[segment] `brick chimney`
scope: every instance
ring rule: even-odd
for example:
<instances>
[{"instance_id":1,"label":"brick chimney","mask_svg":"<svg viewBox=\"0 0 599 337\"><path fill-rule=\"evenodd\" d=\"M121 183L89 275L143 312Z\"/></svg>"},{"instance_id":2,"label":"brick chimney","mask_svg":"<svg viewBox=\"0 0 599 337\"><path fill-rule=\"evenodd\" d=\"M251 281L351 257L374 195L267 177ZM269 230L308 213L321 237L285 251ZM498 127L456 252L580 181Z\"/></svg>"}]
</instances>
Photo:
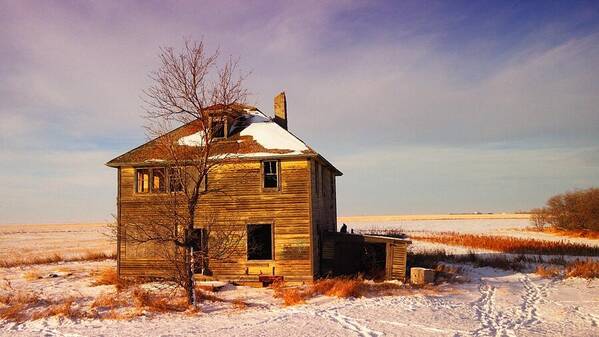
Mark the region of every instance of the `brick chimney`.
<instances>
[{"instance_id":1,"label":"brick chimney","mask_svg":"<svg viewBox=\"0 0 599 337\"><path fill-rule=\"evenodd\" d=\"M274 121L283 128L287 130L288 123L287 118L287 108L285 92L280 92L274 99L274 108L275 116Z\"/></svg>"}]
</instances>

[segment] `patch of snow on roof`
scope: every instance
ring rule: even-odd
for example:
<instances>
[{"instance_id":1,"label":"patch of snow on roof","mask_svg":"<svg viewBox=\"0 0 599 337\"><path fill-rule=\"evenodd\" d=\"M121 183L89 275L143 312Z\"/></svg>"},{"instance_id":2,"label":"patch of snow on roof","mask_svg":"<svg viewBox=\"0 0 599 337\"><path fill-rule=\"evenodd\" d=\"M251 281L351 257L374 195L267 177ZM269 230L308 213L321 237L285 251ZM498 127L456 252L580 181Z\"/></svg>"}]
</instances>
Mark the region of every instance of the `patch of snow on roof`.
<instances>
[{"instance_id":1,"label":"patch of snow on roof","mask_svg":"<svg viewBox=\"0 0 599 337\"><path fill-rule=\"evenodd\" d=\"M270 122L253 123L239 133L242 136L252 136L254 140L267 149L272 150L289 150L294 152L289 154L300 154L309 148L304 143L274 122L268 121Z\"/></svg>"},{"instance_id":2,"label":"patch of snow on roof","mask_svg":"<svg viewBox=\"0 0 599 337\"><path fill-rule=\"evenodd\" d=\"M203 146L204 144L204 132L201 130L193 134L183 137L178 140L178 144L184 146Z\"/></svg>"}]
</instances>

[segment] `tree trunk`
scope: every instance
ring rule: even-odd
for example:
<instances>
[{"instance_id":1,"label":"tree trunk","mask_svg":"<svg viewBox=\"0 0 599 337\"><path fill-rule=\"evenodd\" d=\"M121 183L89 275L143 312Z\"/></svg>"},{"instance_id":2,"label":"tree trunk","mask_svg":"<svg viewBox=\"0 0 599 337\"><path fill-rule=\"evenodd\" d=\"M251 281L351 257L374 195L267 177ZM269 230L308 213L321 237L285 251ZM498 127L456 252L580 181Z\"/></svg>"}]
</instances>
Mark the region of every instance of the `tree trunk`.
<instances>
[{"instance_id":1,"label":"tree trunk","mask_svg":"<svg viewBox=\"0 0 599 337\"><path fill-rule=\"evenodd\" d=\"M194 228L195 208L196 203L190 202L188 206L188 213L190 217L188 221L187 227L185 231L185 241L186 245L185 250L186 257L185 258L185 267L184 265L186 271L185 275L186 279L184 283L186 286L187 303L190 305L196 306L195 290L194 267L195 261L194 256L192 234Z\"/></svg>"},{"instance_id":2,"label":"tree trunk","mask_svg":"<svg viewBox=\"0 0 599 337\"><path fill-rule=\"evenodd\" d=\"M193 272L192 268L193 268L191 261L191 256L193 253L193 249L190 247L186 247L185 250L186 257L185 260L185 281L184 281L188 305L195 305L195 296L194 285Z\"/></svg>"}]
</instances>

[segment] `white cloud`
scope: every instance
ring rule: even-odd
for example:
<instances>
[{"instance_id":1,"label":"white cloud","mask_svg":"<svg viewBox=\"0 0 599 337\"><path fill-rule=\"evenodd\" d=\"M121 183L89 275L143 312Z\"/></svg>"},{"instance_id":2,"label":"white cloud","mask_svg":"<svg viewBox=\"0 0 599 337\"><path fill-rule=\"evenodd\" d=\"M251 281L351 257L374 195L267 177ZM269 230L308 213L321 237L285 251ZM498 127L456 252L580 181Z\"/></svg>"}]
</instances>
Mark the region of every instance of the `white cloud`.
<instances>
[{"instance_id":1,"label":"white cloud","mask_svg":"<svg viewBox=\"0 0 599 337\"><path fill-rule=\"evenodd\" d=\"M310 145L321 151L346 173L339 184L341 208L378 212L384 210L439 210L479 201L485 190L493 194L484 207L493 203L509 206L515 201L539 200L540 193L598 181L588 167L595 165L599 130L599 34L573 36L551 46L547 43L556 31L543 29L528 37L529 45L499 52L508 56L500 61L481 60L484 55L492 55L498 44L479 38L463 47L466 51L449 53L444 48L448 25L461 24L463 16L430 20L438 6L428 6L422 12L409 3L390 33L367 25L360 10L353 13L361 26L337 25L340 15L358 7L367 16L367 2L268 4L239 1L210 6L190 2L183 7L148 4L140 7L119 2L63 4L49 3L17 3L6 5L0 16L0 41L5 48L0 52L0 154L21 166L0 164L0 181L15 190L0 195L0 221L18 221L26 213L32 221L108 216L113 206L114 180L103 163L125 150L144 142L139 95L148 82L147 73L156 67L158 46L180 45L183 37L204 38L209 47L220 47L223 55L240 56L243 69L254 71L248 82L252 102L268 113L272 110L272 96L282 89L288 92L290 129ZM539 145L572 152L577 145L587 149L586 161L568 160L561 155L556 163ZM513 172L545 187L541 189L529 184L526 191L517 184L502 184ZM379 172L375 184L361 186L370 169ZM488 144L503 143L511 149L499 152L489 150ZM371 194L362 202L354 196L363 188ZM388 186L401 193L400 200L385 190ZM513 199L506 185L524 196ZM438 196L453 195L445 204ZM536 167L534 162L543 163L543 170ZM550 168L559 166L560 175Z\"/></svg>"}]
</instances>

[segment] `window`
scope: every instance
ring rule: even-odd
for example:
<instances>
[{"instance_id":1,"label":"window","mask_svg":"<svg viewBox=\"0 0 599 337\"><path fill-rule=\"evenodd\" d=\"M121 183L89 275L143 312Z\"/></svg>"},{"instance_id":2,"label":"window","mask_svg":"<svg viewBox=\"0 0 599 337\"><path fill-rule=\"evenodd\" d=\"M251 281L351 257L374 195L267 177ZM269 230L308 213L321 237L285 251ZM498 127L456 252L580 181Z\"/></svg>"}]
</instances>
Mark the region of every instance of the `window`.
<instances>
[{"instance_id":1,"label":"window","mask_svg":"<svg viewBox=\"0 0 599 337\"><path fill-rule=\"evenodd\" d=\"M272 228L271 224L251 224L247 226L247 260L273 260L272 249L273 246L272 241Z\"/></svg>"},{"instance_id":2,"label":"window","mask_svg":"<svg viewBox=\"0 0 599 337\"><path fill-rule=\"evenodd\" d=\"M194 228L190 234L190 239L192 240L193 250L198 254L194 254L197 260L195 261L194 268L194 273L203 273L208 266L208 262L205 257L208 247L208 233L206 229L202 228Z\"/></svg>"},{"instance_id":3,"label":"window","mask_svg":"<svg viewBox=\"0 0 599 337\"><path fill-rule=\"evenodd\" d=\"M165 168L141 168L136 170L136 177L135 188L137 193L165 193L167 184L166 183Z\"/></svg>"},{"instance_id":4,"label":"window","mask_svg":"<svg viewBox=\"0 0 599 337\"><path fill-rule=\"evenodd\" d=\"M275 189L279 187L278 180L279 182L278 169L278 161L263 161L263 188Z\"/></svg>"},{"instance_id":5,"label":"window","mask_svg":"<svg viewBox=\"0 0 599 337\"><path fill-rule=\"evenodd\" d=\"M166 191L166 186L165 169L163 168L155 168L153 169L152 170L152 192L157 193L165 193Z\"/></svg>"},{"instance_id":6,"label":"window","mask_svg":"<svg viewBox=\"0 0 599 337\"><path fill-rule=\"evenodd\" d=\"M225 138L226 136L226 124L223 118L212 118L211 121L212 138Z\"/></svg>"},{"instance_id":7,"label":"window","mask_svg":"<svg viewBox=\"0 0 599 337\"><path fill-rule=\"evenodd\" d=\"M137 193L147 193L149 192L150 170L148 169L139 169L137 170L136 181L137 179L136 189Z\"/></svg>"},{"instance_id":8,"label":"window","mask_svg":"<svg viewBox=\"0 0 599 337\"><path fill-rule=\"evenodd\" d=\"M174 167L176 168L169 168L169 191L172 192L182 192L184 189L183 180L184 182L184 176L183 178L184 173L182 169L178 167Z\"/></svg>"}]
</instances>

